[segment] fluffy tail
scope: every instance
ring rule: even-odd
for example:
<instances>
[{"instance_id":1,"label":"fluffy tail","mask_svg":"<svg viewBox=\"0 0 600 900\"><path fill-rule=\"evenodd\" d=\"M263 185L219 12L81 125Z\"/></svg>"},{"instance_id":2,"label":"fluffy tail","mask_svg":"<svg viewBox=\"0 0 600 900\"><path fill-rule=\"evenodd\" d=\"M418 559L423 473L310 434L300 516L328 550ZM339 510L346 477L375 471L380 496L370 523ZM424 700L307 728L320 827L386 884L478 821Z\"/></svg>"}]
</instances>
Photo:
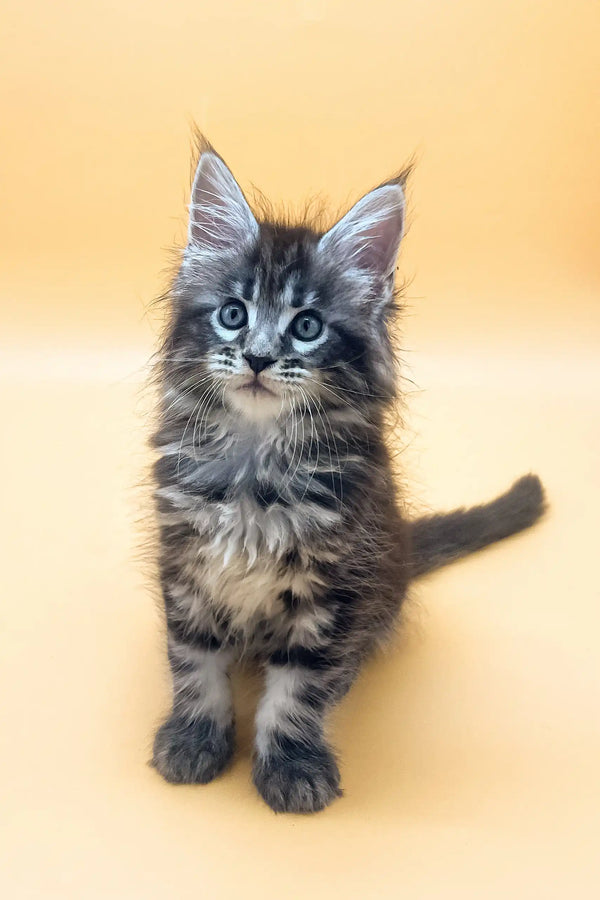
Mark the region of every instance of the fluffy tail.
<instances>
[{"instance_id":1,"label":"fluffy tail","mask_svg":"<svg viewBox=\"0 0 600 900\"><path fill-rule=\"evenodd\" d=\"M467 509L461 508L448 513L443 513L417 519L411 525L413 573L415 577L425 574L491 544L532 526L544 513L546 506L543 487L537 475L528 474L516 481L509 490L490 502Z\"/></svg>"}]
</instances>

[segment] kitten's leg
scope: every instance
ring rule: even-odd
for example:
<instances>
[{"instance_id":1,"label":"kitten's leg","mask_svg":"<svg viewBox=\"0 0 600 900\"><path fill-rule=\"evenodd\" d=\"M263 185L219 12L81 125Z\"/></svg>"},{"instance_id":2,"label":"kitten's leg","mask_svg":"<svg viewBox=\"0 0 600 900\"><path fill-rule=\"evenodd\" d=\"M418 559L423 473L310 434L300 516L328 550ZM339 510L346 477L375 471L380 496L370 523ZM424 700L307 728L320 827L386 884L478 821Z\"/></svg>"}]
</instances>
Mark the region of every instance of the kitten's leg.
<instances>
[{"instance_id":1,"label":"kitten's leg","mask_svg":"<svg viewBox=\"0 0 600 900\"><path fill-rule=\"evenodd\" d=\"M232 757L234 746L234 734L232 700L228 671L232 658L231 650L220 646L218 640L212 635L186 634L185 630L175 628L169 622L168 652L173 682L173 708L170 715L157 732L154 743L153 764L167 781L174 783L207 783L221 773Z\"/></svg>"},{"instance_id":2,"label":"kitten's leg","mask_svg":"<svg viewBox=\"0 0 600 900\"><path fill-rule=\"evenodd\" d=\"M321 810L341 794L339 772L335 758L324 737L324 719L327 709L346 692L356 673L342 667L310 667L310 653L306 653L302 664L268 664L266 674L266 689L258 707L256 721L256 750L253 779L258 791L275 812L312 812Z\"/></svg>"}]
</instances>

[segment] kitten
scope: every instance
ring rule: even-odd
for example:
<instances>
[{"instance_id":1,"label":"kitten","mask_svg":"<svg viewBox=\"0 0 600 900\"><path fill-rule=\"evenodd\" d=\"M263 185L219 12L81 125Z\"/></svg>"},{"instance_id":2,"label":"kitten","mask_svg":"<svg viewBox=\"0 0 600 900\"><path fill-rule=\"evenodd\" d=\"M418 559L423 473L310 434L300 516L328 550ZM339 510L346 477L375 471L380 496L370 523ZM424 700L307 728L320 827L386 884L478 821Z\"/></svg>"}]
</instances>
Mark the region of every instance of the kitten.
<instances>
[{"instance_id":1,"label":"kitten","mask_svg":"<svg viewBox=\"0 0 600 900\"><path fill-rule=\"evenodd\" d=\"M174 694L172 711L155 737L153 763L166 780L173 783L207 783L225 769L235 749L229 666L242 655L258 660L264 667L265 689L257 711L253 781L265 801L277 812L311 812L324 808L341 793L338 766L323 732L327 713L349 689L369 653L391 633L410 579L534 524L544 509L543 489L537 476L523 476L508 492L487 505L407 522L402 516L385 439L385 417L396 397L396 365L389 329L395 315L394 271L404 223L403 175L370 191L326 233L257 219L224 161L205 143L193 182L187 246L171 291L170 321L161 351L159 426L152 443L159 455L154 469L160 538L160 565Z\"/></svg>"}]
</instances>

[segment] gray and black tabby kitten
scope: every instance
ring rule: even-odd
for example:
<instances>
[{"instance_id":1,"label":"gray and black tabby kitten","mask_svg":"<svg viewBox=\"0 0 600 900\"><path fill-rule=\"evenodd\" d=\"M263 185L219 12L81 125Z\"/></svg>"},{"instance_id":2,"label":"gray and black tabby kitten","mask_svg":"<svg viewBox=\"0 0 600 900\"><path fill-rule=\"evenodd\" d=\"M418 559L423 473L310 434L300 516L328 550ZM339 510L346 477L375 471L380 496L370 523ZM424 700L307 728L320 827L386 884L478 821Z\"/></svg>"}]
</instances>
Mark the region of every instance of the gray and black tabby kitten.
<instances>
[{"instance_id":1,"label":"gray and black tabby kitten","mask_svg":"<svg viewBox=\"0 0 600 900\"><path fill-rule=\"evenodd\" d=\"M160 564L174 693L173 710L155 737L153 763L168 782L207 783L225 769L235 749L229 669L242 656L256 659L264 666L265 688L257 710L253 779L258 791L274 811L305 812L320 810L341 794L339 768L324 735L326 714L349 689L369 653L391 634L410 579L534 524L543 510L543 491L537 476L525 476L496 501L475 508L408 522L402 516L385 439L385 417L396 397L396 364L389 331L395 312L394 274L405 209L402 175L372 190L326 233L257 219L222 158L205 144L192 187L188 240L170 295L170 320L161 352L159 426L152 443L160 456L154 468L160 537Z\"/></svg>"}]
</instances>

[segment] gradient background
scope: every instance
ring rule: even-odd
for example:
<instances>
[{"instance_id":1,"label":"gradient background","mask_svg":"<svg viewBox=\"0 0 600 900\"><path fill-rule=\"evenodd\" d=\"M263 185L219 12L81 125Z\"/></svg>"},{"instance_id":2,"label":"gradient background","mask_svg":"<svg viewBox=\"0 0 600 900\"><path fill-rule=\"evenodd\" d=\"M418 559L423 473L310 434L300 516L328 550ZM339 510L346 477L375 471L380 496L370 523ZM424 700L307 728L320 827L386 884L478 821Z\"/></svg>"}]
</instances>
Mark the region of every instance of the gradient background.
<instances>
[{"instance_id":1,"label":"gradient background","mask_svg":"<svg viewBox=\"0 0 600 900\"><path fill-rule=\"evenodd\" d=\"M11 898L289 897L534 898L598 896L600 712L598 553L600 334L600 165L600 8L596 2L314 0L249 2L4 0L1 16L0 390L2 397L2 793L0 888ZM147 502L137 486L147 465L145 366L160 328L161 312L148 306L165 285L166 250L184 235L192 118L205 131L246 189L254 182L275 202L296 206L318 191L338 210L416 155L401 273L410 280L404 329L407 422L398 439L405 484L416 509L475 502L499 491L524 470L537 470L547 485L553 511L540 527L417 585L399 645L371 665L334 718L334 737L343 759L344 799L316 818L274 817L249 784L252 684L241 684L240 750L230 773L206 788L170 788L147 765L154 726L167 707L168 685L161 624L138 557Z\"/></svg>"}]
</instances>

